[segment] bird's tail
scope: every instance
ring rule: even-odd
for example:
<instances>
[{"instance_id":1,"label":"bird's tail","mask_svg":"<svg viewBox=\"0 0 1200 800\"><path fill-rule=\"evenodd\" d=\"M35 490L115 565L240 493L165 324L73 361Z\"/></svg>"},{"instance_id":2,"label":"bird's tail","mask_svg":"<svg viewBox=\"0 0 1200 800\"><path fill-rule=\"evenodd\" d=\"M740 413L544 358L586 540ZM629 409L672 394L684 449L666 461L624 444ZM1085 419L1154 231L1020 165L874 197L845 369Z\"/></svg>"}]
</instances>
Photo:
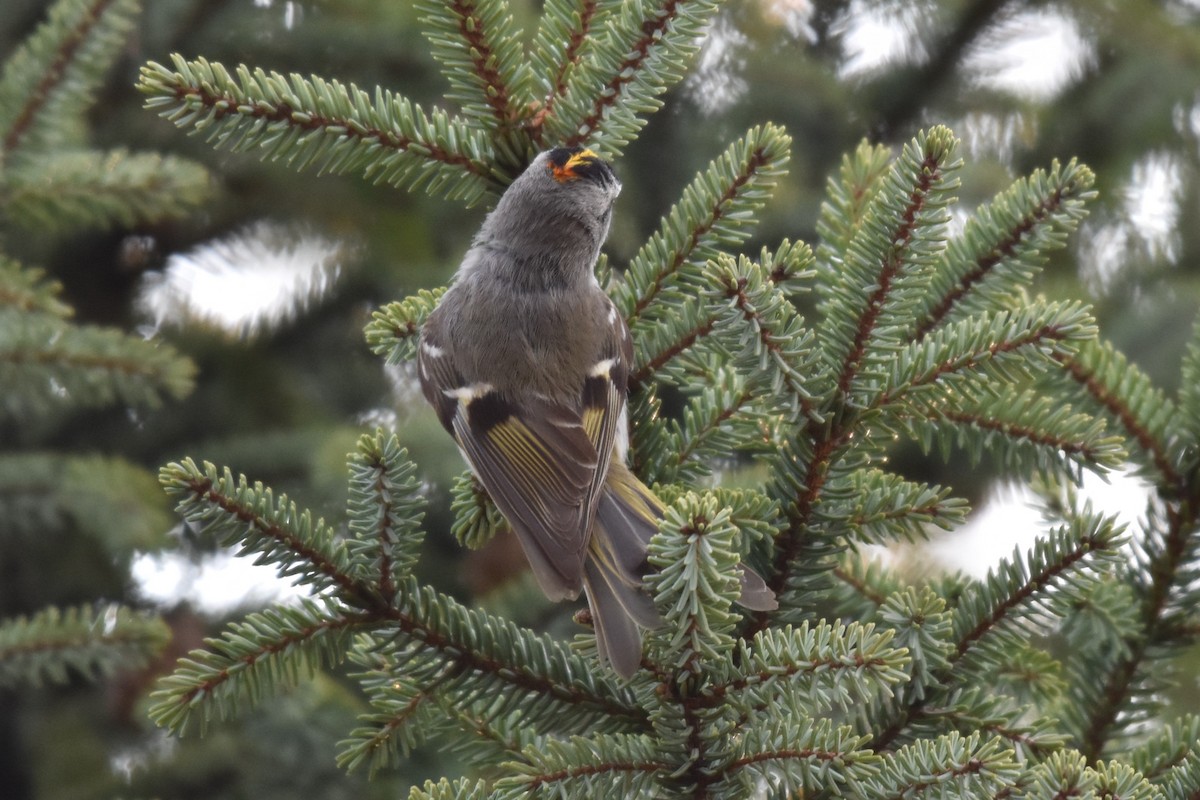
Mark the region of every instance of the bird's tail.
<instances>
[{"instance_id":1,"label":"bird's tail","mask_svg":"<svg viewBox=\"0 0 1200 800\"><path fill-rule=\"evenodd\" d=\"M584 567L584 587L588 600L601 659L608 662L619 675L628 679L637 670L641 657L641 628L658 627L661 619L650 596L642 589L643 578L647 569L646 555L649 541L657 531L663 507L657 497L622 464L614 460L599 500L587 558Z\"/></svg>"},{"instance_id":2,"label":"bird's tail","mask_svg":"<svg viewBox=\"0 0 1200 800\"><path fill-rule=\"evenodd\" d=\"M584 569L584 586L592 616L599 654L621 677L628 678L636 671L641 659L641 628L656 628L662 621L651 598L642 587L647 568L646 558L649 541L657 531L663 508L661 501L621 463L613 461L600 499ZM759 574L742 564L740 604L752 610L768 611L777 607L776 597Z\"/></svg>"}]
</instances>

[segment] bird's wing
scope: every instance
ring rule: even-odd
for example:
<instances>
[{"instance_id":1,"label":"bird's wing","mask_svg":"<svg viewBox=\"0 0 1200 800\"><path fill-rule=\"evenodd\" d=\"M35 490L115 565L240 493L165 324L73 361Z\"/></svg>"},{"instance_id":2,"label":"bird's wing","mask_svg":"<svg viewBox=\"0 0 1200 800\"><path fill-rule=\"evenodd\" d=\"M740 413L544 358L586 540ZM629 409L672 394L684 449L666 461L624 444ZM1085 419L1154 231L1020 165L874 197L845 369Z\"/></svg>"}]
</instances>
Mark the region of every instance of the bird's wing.
<instances>
[{"instance_id":1,"label":"bird's wing","mask_svg":"<svg viewBox=\"0 0 1200 800\"><path fill-rule=\"evenodd\" d=\"M506 398L489 384L465 381L447 348L438 343L437 332L427 326L418 355L418 373L426 399L434 406L443 425L454 436L468 462L518 536L540 586L550 599L577 597L582 585L583 564L597 497L607 465L607 451L602 459L596 445L606 442L609 451L615 425L591 410L596 402L613 403L601 383L612 380L604 369L585 380L583 412L532 395L519 401Z\"/></svg>"},{"instance_id":2,"label":"bird's wing","mask_svg":"<svg viewBox=\"0 0 1200 800\"><path fill-rule=\"evenodd\" d=\"M601 357L590 369L584 383L582 397L582 420L584 431L598 455L597 468L590 483L586 500L587 521L590 528L607 476L616 438L624 433L620 431L628 387L628 377L633 358L632 340L626 323L612 302L606 298L608 311L607 320L608 329Z\"/></svg>"}]
</instances>

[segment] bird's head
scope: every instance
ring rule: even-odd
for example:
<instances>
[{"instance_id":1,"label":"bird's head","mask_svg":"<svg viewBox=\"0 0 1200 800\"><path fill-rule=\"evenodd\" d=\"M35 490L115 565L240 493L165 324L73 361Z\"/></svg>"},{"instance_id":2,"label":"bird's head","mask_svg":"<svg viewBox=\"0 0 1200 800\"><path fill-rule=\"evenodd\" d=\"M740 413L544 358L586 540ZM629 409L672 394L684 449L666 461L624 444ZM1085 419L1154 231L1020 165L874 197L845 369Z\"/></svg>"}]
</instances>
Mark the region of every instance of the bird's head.
<instances>
[{"instance_id":1,"label":"bird's head","mask_svg":"<svg viewBox=\"0 0 1200 800\"><path fill-rule=\"evenodd\" d=\"M483 240L502 245L509 252L539 263L555 263L561 266L590 272L609 230L615 200L621 189L621 184L609 163L591 150L579 147L560 147L541 152L507 189L485 224L482 234Z\"/></svg>"}]
</instances>

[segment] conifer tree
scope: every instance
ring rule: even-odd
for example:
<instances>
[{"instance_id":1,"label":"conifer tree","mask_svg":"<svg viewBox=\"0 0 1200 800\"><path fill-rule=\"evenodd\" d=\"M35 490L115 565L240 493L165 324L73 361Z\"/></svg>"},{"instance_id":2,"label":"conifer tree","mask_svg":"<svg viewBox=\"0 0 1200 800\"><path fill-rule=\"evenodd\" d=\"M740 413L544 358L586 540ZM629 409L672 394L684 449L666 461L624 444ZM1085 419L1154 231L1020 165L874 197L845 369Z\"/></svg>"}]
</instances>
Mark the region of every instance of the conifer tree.
<instances>
[{"instance_id":1,"label":"conifer tree","mask_svg":"<svg viewBox=\"0 0 1200 800\"><path fill-rule=\"evenodd\" d=\"M1198 721L1171 713L1158 694L1174 653L1196 636L1200 331L1184 359L1185 390L1170 399L1102 339L1086 305L1033 296L1027 285L1078 225L1094 189L1092 172L1074 160L1034 171L976 210L959 233L949 226L960 161L953 132L935 125L896 150L863 143L830 179L814 246L785 240L752 255L740 251L793 146L782 129L766 122L747 131L699 172L649 240L621 271L600 265L605 285L631 326L638 351L631 380L632 465L669 506L650 551L649 588L667 624L649 635L643 668L627 683L598 665L590 632L567 643L436 591L415 578L425 500L419 469L390 430L364 434L350 457L345 521L320 520L295 501L226 468L185 459L164 467L159 478L185 520L311 587L310 601L253 613L186 659L160 684L152 716L178 733L224 718L315 672L348 664L370 707L337 755L346 768L387 769L424 742L455 749L470 766L468 776L415 787L411 798L911 796L1188 798L1200 791ZM517 31L504 0L451 0L427 4L426 33L451 85L445 109L426 109L395 92L180 57L142 69L149 108L220 145L317 171L344 172L468 204L491 202L542 147L582 143L616 160L677 80L717 2L547 2L537 32ZM963 524L968 507L946 487L919 483L887 469L887 454L897 438L936 452L958 448L1038 483L1058 526L1028 553L1017 552L980 581L956 575L915 580L864 559L861 545L915 539ZM1105 472L1132 460L1158 489L1144 521L1128 529L1079 500L1073 488L1083 470ZM371 349L396 365L412 359L421 324L440 296L435 288L380 308L365 331ZM505 528L486 495L465 472L454 488L455 535L476 547ZM762 572L781 600L777 612L749 614L735 607L742 561ZM755 489L721 485L721 466L751 458L769 478ZM665 413L665 393L684 397L680 413Z\"/></svg>"},{"instance_id":2,"label":"conifer tree","mask_svg":"<svg viewBox=\"0 0 1200 800\"><path fill-rule=\"evenodd\" d=\"M0 557L8 563L3 611L14 616L0 622L0 687L67 681L72 676L93 676L138 663L162 647L168 634L156 615L136 611L111 597L67 607L17 608L26 599L14 596L23 587L47 584L46 563L70 573L73 564L66 558L38 559L48 549L63 555L76 549L66 543L73 537L86 538L103 560L127 564L135 549L162 545L171 519L155 498L153 473L122 458L104 454L65 452L42 446L68 419L84 410L117 405L140 413L189 393L195 366L171 347L107 327L72 322L73 309L61 300L59 282L5 252L4 240L37 234L46 237L83 229L153 222L191 211L210 194L210 180L204 168L180 159L119 149L103 151L88 146L85 114L96 90L120 52L140 9L137 0L60 0L51 6L43 23L5 62L0 76L0 292L0 534Z\"/></svg>"}]
</instances>

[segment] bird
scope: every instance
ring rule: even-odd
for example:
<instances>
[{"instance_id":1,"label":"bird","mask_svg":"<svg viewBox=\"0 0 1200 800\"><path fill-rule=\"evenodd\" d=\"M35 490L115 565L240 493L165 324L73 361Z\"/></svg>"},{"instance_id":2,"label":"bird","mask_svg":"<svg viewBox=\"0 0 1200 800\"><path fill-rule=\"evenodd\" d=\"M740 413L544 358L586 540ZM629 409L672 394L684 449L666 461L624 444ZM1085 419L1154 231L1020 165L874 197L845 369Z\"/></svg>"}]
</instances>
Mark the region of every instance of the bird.
<instances>
[{"instance_id":1,"label":"bird","mask_svg":"<svg viewBox=\"0 0 1200 800\"><path fill-rule=\"evenodd\" d=\"M538 154L504 192L475 236L445 294L424 323L417 350L417 371L422 393L515 534L541 590L552 601L574 600L583 592L588 603L600 659L626 680L638 670L642 655L642 630L658 627L663 620L642 583L648 571L647 550L665 506L628 467L628 381L635 354L628 323L598 281L593 270L608 234L621 185L611 165L590 148L555 147ZM774 596L758 574L743 568L741 604L763 610L776 607Z\"/></svg>"}]
</instances>

